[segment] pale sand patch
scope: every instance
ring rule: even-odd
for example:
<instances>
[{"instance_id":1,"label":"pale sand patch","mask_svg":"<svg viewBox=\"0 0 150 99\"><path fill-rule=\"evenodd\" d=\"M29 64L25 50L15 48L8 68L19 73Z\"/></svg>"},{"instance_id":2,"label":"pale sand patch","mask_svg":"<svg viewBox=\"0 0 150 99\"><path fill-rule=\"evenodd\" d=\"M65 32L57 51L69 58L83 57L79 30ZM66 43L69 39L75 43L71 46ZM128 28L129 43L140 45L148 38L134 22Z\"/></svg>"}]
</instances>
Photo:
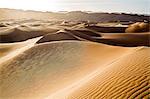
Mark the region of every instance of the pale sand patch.
<instances>
[{"instance_id":1,"label":"pale sand patch","mask_svg":"<svg viewBox=\"0 0 150 99\"><path fill-rule=\"evenodd\" d=\"M0 64L18 55L28 49L34 46L34 44L42 37L38 37L38 38L31 39L23 42L13 43L2 43L1 42L0 47L3 51L3 48L6 50L4 51L5 52L1 51Z\"/></svg>"}]
</instances>

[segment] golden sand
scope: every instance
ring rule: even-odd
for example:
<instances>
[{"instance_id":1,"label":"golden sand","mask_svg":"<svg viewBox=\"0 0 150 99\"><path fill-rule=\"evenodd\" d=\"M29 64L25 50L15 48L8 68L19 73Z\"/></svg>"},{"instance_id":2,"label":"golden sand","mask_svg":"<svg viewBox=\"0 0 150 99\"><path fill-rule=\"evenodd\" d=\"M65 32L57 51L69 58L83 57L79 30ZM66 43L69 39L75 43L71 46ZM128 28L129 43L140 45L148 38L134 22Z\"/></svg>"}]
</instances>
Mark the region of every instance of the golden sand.
<instances>
[{"instance_id":1,"label":"golden sand","mask_svg":"<svg viewBox=\"0 0 150 99\"><path fill-rule=\"evenodd\" d=\"M16 23L0 28L0 69L0 99L148 99L150 92L149 90L150 86L149 82L150 78L150 53L149 32L139 33L106 33L106 32L121 28L120 27L110 28L96 26L96 31L94 27L87 27L83 24L75 23L70 24L68 23L59 23L51 24L47 22L34 22L23 22L16 26ZM98 31L102 29L103 33ZM121 29L116 31L122 31Z\"/></svg>"}]
</instances>

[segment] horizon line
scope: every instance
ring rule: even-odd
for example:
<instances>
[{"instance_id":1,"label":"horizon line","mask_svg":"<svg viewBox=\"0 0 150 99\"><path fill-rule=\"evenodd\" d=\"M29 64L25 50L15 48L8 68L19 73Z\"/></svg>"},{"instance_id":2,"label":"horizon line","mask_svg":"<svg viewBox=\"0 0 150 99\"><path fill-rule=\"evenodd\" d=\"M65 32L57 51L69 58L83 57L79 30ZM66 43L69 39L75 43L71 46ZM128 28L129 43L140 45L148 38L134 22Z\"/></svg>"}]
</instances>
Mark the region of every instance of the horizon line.
<instances>
[{"instance_id":1,"label":"horizon line","mask_svg":"<svg viewBox=\"0 0 150 99\"><path fill-rule=\"evenodd\" d=\"M62 10L58 11L42 10L38 10L28 9L14 8L1 8L0 6L0 9L4 9L15 10L30 11L41 12L45 13L43 12L57 13L61 13L65 12L63 13L67 12L66 13L71 12L75 12L79 11L77 12L81 11L79 12L92 13L106 13L110 14L114 13L119 14L134 14L132 15L136 14L139 15L143 15L150 16L150 14L146 13L148 14L144 13L140 13L128 12L115 12L117 11L112 12L114 11L110 12L98 11L94 11L90 10L92 11L86 10L68 10L70 11L63 10L61 11Z\"/></svg>"}]
</instances>

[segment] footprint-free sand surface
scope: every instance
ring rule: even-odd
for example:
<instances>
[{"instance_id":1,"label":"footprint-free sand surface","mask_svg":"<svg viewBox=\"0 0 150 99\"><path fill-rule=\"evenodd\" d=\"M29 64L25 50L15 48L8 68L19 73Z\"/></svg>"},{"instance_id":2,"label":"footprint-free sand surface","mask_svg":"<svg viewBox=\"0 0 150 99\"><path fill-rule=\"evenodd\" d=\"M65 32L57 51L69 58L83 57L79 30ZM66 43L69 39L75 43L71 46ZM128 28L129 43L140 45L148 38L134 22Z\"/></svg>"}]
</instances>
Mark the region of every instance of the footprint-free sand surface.
<instances>
[{"instance_id":1,"label":"footprint-free sand surface","mask_svg":"<svg viewBox=\"0 0 150 99\"><path fill-rule=\"evenodd\" d=\"M149 99L150 97L150 55L150 31L143 32L125 33L127 26L103 26L93 25L81 23L68 23L62 22L36 21L18 21L12 20L14 21L9 21L3 22L3 26L0 27L0 99Z\"/></svg>"}]
</instances>

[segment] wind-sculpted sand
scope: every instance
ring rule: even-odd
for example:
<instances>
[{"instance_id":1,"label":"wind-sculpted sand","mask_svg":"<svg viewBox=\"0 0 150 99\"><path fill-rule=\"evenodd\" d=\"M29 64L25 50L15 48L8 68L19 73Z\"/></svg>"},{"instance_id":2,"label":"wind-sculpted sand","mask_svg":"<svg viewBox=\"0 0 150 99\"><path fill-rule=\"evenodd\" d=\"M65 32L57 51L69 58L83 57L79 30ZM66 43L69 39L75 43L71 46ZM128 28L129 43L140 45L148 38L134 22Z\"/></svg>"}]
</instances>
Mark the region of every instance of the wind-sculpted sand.
<instances>
[{"instance_id":1,"label":"wind-sculpted sand","mask_svg":"<svg viewBox=\"0 0 150 99\"><path fill-rule=\"evenodd\" d=\"M30 48L33 46L34 46L34 44L42 37L37 37L39 38L36 38L22 42L15 43L11 44L13 43L0 43L0 65L3 61L4 62L14 57L15 56L16 56L21 53Z\"/></svg>"},{"instance_id":2,"label":"wind-sculpted sand","mask_svg":"<svg viewBox=\"0 0 150 99\"><path fill-rule=\"evenodd\" d=\"M27 25L18 25L20 26L16 26L6 30L1 31L0 34L0 43L8 43L19 42L27 40L32 38L39 37L46 34L58 31L57 29L53 29L48 27L47 25L47 27L41 26L32 27L29 25L25 26Z\"/></svg>"},{"instance_id":3,"label":"wind-sculpted sand","mask_svg":"<svg viewBox=\"0 0 150 99\"><path fill-rule=\"evenodd\" d=\"M150 26L149 23L137 22L136 23L129 25L129 26L125 31L125 32L130 33L143 32L148 32L150 30Z\"/></svg>"},{"instance_id":4,"label":"wind-sculpted sand","mask_svg":"<svg viewBox=\"0 0 150 99\"><path fill-rule=\"evenodd\" d=\"M114 47L101 44L87 42L73 41L75 42L70 41L72 42L58 42L48 43L37 45L11 59L8 61L1 64L1 87L4 91L2 93L2 97L16 97L20 98L25 96L28 97L36 97L38 98L46 96L53 92L55 92L61 88L65 88L64 87L77 81L86 75L98 69L98 68L102 68L104 64L108 64L122 55L131 51L136 48L131 49L127 48Z\"/></svg>"},{"instance_id":5,"label":"wind-sculpted sand","mask_svg":"<svg viewBox=\"0 0 150 99\"><path fill-rule=\"evenodd\" d=\"M67 95L67 99L101 99L105 98L108 99L147 99L149 98L150 90L149 92L150 86L149 82L150 80L150 73L149 68L150 70L150 65L149 60L150 62L150 56L148 55L150 51L150 49L148 48L141 48L136 51L125 55L121 57L112 63L104 66L104 67L98 70L95 70L97 71L86 79L85 77L86 82L81 82L77 84L79 85L75 86L75 89L68 89L65 93L69 92L72 92Z\"/></svg>"},{"instance_id":6,"label":"wind-sculpted sand","mask_svg":"<svg viewBox=\"0 0 150 99\"><path fill-rule=\"evenodd\" d=\"M83 22L79 23L73 22L72 23L66 22L55 22L30 20L29 22L24 20L24 21L3 22L0 27L0 99L149 99L150 91L149 92L150 86L149 82L150 80L150 47L150 32L148 31L139 33L125 33L127 28L128 27L112 26L99 26L96 24L88 24Z\"/></svg>"}]
</instances>

